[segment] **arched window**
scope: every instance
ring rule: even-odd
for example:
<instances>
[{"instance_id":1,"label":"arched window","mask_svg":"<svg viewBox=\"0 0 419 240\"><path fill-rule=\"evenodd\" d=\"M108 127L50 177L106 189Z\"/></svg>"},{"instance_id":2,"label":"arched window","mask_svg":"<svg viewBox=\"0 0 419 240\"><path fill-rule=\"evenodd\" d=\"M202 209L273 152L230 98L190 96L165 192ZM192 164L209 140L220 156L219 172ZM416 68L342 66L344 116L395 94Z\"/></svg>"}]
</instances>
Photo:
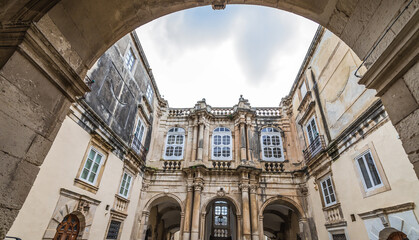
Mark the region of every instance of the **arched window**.
<instances>
[{"instance_id":1,"label":"arched window","mask_svg":"<svg viewBox=\"0 0 419 240\"><path fill-rule=\"evenodd\" d=\"M171 160L178 160L183 158L183 152L185 135L185 131L184 129L175 127L169 130L167 135L166 142L165 150L164 159Z\"/></svg>"},{"instance_id":2,"label":"arched window","mask_svg":"<svg viewBox=\"0 0 419 240\"><path fill-rule=\"evenodd\" d=\"M232 158L232 142L231 131L227 128L223 127L219 127L214 130L212 140L213 145L212 146L212 159L217 160L231 160Z\"/></svg>"},{"instance_id":3,"label":"arched window","mask_svg":"<svg viewBox=\"0 0 419 240\"><path fill-rule=\"evenodd\" d=\"M76 240L79 232L80 230L80 222L77 216L73 214L68 214L70 215L65 216L62 222L58 225L56 233L54 237L54 240Z\"/></svg>"},{"instance_id":4,"label":"arched window","mask_svg":"<svg viewBox=\"0 0 419 240\"><path fill-rule=\"evenodd\" d=\"M276 129L271 127L267 127L262 129L261 134L262 157L262 160L269 161L284 161L282 142L281 136L279 130Z\"/></svg>"}]
</instances>

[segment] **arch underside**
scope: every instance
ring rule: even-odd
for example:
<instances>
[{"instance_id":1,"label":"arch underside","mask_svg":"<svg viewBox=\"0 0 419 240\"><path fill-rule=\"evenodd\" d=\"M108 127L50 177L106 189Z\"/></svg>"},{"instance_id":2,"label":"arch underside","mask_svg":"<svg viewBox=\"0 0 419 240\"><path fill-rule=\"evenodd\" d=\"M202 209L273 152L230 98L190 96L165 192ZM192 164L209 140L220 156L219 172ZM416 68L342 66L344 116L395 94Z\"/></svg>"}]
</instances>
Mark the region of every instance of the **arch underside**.
<instances>
[{"instance_id":1,"label":"arch underside","mask_svg":"<svg viewBox=\"0 0 419 240\"><path fill-rule=\"evenodd\" d=\"M178 1L163 0L157 1L138 1L126 0L116 1L94 0L86 1L60 0L21 1L17 2L8 0L4 4L5 8L0 13L0 23L14 25L17 21L23 23L30 23L30 21L38 21L48 12L44 23L51 29L57 29L63 35L73 51L77 53L80 62L78 72L83 73L113 44L123 36L144 24L162 16L175 12L195 7L211 5L215 3L224 3L228 1L200 0ZM360 40L369 40L363 38L364 31L371 27L368 22L375 14L360 16L358 12L361 9L365 11L369 9L373 12L380 11L379 0L369 1L368 7L363 1L342 0L338 1L320 0L316 1L306 0L287 1L281 0L264 1L246 0L229 0L227 5L236 4L258 5L275 8L297 14L321 24L337 35L352 48L362 58L375 41L363 41L361 46ZM389 19L384 19L385 24L373 23L376 31L368 33L370 39L376 39L385 29ZM403 0L398 3L394 3L389 14L396 14L403 4ZM364 21L355 21L362 16ZM69 51L61 47L62 51ZM370 35L378 33L375 37Z\"/></svg>"}]
</instances>

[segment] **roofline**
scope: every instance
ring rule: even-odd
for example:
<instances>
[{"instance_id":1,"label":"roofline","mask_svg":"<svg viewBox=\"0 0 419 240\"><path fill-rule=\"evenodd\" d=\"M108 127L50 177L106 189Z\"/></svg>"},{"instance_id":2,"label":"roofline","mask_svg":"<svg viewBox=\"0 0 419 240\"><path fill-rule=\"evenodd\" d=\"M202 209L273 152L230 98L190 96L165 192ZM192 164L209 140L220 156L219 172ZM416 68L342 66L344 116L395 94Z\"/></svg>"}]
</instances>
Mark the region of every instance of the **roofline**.
<instances>
[{"instance_id":1,"label":"roofline","mask_svg":"<svg viewBox=\"0 0 419 240\"><path fill-rule=\"evenodd\" d=\"M297 74L293 84L288 95L285 97L288 98L294 93L300 78L303 74L307 67L312 57L315 50L320 42L321 37L322 37L325 30L325 28L321 25L319 25L314 36L312 41L308 49L304 59Z\"/></svg>"},{"instance_id":2,"label":"roofline","mask_svg":"<svg viewBox=\"0 0 419 240\"><path fill-rule=\"evenodd\" d=\"M158 99L161 103L161 101L166 102L161 96L151 68L146 56L139 39L137 34L135 30L130 33L133 38L141 59L144 64L144 65L149 76L155 92Z\"/></svg>"}]
</instances>

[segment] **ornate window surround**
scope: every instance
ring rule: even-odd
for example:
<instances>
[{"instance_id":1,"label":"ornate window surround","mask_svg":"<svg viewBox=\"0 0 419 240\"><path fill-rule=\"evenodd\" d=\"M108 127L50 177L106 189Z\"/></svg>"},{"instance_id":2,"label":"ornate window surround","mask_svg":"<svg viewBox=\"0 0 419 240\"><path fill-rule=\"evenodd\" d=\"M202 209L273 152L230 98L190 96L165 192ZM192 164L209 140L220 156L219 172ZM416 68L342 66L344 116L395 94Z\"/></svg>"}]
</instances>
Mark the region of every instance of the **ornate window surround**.
<instances>
[{"instance_id":1,"label":"ornate window surround","mask_svg":"<svg viewBox=\"0 0 419 240\"><path fill-rule=\"evenodd\" d=\"M232 147L233 149L233 142L232 133L230 129L226 127L218 126L220 127L216 127L212 132L212 134L211 141L212 139L211 146L211 159L214 160L232 160L233 158L232 153L233 155ZM214 154L216 146L221 148L221 156L215 156ZM225 157L223 155L223 149L225 148L229 148L229 156ZM215 145L215 138L217 137L220 136L220 141L221 141L219 145ZM229 141L229 144L224 144L224 137L228 137Z\"/></svg>"},{"instance_id":2,"label":"ornate window surround","mask_svg":"<svg viewBox=\"0 0 419 240\"><path fill-rule=\"evenodd\" d=\"M184 155L185 148L186 132L183 128L177 127L172 127L174 128L170 128L167 132L164 149L163 158L165 160L179 160L183 159ZM173 155L169 156L167 154L167 148L169 147L173 147ZM181 152L180 156L175 156L175 149L180 147L181 148ZM173 143L169 145L169 139L172 135L174 138ZM181 135L182 137L182 142L181 144L177 143L176 142Z\"/></svg>"}]
</instances>

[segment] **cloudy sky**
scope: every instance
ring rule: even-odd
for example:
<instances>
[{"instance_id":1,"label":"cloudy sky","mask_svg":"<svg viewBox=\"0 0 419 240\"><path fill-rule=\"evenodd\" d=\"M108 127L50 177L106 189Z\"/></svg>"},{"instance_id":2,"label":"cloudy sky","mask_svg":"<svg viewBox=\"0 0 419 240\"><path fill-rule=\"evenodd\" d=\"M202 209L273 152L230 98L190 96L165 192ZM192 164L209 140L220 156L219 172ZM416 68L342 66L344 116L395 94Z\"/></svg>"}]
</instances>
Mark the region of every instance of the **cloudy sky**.
<instances>
[{"instance_id":1,"label":"cloudy sky","mask_svg":"<svg viewBox=\"0 0 419 240\"><path fill-rule=\"evenodd\" d=\"M317 28L317 24L306 19L293 14L275 9L264 7L240 5L227 5L225 10L214 11L210 6L190 9L171 14L153 21L137 29L137 32L151 67L161 94L169 103L170 107L191 107L199 100L203 98L212 106L232 106L237 103L240 95L249 100L252 106L277 106L282 98L287 95L290 89Z\"/></svg>"}]
</instances>

